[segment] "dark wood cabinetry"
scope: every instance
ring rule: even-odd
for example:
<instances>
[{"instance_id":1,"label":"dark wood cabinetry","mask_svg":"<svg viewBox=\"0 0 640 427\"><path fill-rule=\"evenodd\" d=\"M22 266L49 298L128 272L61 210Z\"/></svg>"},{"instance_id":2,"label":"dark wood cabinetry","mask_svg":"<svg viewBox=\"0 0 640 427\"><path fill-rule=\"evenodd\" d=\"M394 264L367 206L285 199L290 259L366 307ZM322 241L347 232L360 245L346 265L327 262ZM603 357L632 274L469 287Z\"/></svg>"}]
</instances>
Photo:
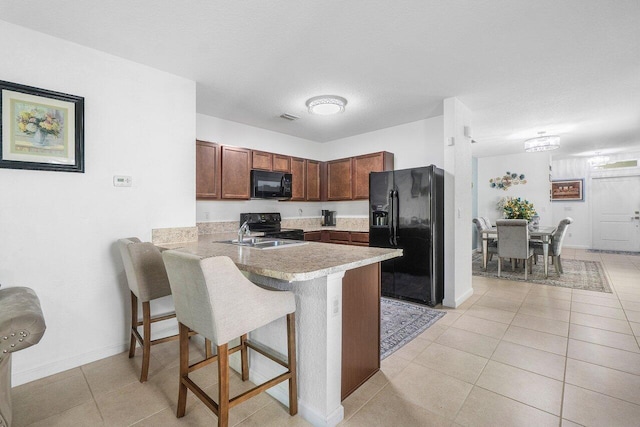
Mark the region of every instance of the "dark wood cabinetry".
<instances>
[{"instance_id":1,"label":"dark wood cabinetry","mask_svg":"<svg viewBox=\"0 0 640 427\"><path fill-rule=\"evenodd\" d=\"M328 200L352 200L352 158L346 158L327 162L327 196Z\"/></svg>"},{"instance_id":2,"label":"dark wood cabinetry","mask_svg":"<svg viewBox=\"0 0 640 427\"><path fill-rule=\"evenodd\" d=\"M342 302L343 306L342 319L342 365L341 396L343 400L376 373L380 368L380 297L381 293L380 282L380 262L355 269L346 271L342 281Z\"/></svg>"},{"instance_id":3,"label":"dark wood cabinetry","mask_svg":"<svg viewBox=\"0 0 640 427\"><path fill-rule=\"evenodd\" d=\"M306 160L306 201L321 201L321 162L313 160Z\"/></svg>"},{"instance_id":4,"label":"dark wood cabinetry","mask_svg":"<svg viewBox=\"0 0 640 427\"><path fill-rule=\"evenodd\" d=\"M271 171L273 163L273 154L271 153L253 150L251 152L251 169L257 169Z\"/></svg>"},{"instance_id":5,"label":"dark wood cabinetry","mask_svg":"<svg viewBox=\"0 0 640 427\"><path fill-rule=\"evenodd\" d=\"M369 233L367 232L339 231L333 230L321 230L317 231L304 232L304 239L307 241L315 241L328 243L352 245L365 246L369 246Z\"/></svg>"},{"instance_id":6,"label":"dark wood cabinetry","mask_svg":"<svg viewBox=\"0 0 640 427\"><path fill-rule=\"evenodd\" d=\"M369 191L369 173L373 171L393 170L393 153L381 152L323 162L244 148L222 145L211 142L196 140L196 198L200 200L215 199L250 199L250 170L254 169L289 173L293 175L292 201L327 201L367 199Z\"/></svg>"},{"instance_id":7,"label":"dark wood cabinetry","mask_svg":"<svg viewBox=\"0 0 640 427\"><path fill-rule=\"evenodd\" d=\"M250 178L251 150L242 148L227 146L221 146L221 197L224 199L250 199Z\"/></svg>"},{"instance_id":8,"label":"dark wood cabinetry","mask_svg":"<svg viewBox=\"0 0 640 427\"><path fill-rule=\"evenodd\" d=\"M392 153L386 152L380 152L364 155L353 157L353 199L369 199L369 172L375 172L386 171L393 170L394 164L394 157Z\"/></svg>"},{"instance_id":9,"label":"dark wood cabinetry","mask_svg":"<svg viewBox=\"0 0 640 427\"><path fill-rule=\"evenodd\" d=\"M292 176L292 194L291 201L304 201L306 193L306 160L299 158L290 158L290 168Z\"/></svg>"},{"instance_id":10,"label":"dark wood cabinetry","mask_svg":"<svg viewBox=\"0 0 640 427\"><path fill-rule=\"evenodd\" d=\"M214 143L197 140L196 143L196 199L220 199L220 146Z\"/></svg>"},{"instance_id":11,"label":"dark wood cabinetry","mask_svg":"<svg viewBox=\"0 0 640 427\"><path fill-rule=\"evenodd\" d=\"M291 172L293 157L277 154L273 154L273 163L272 170L275 171L289 173Z\"/></svg>"}]
</instances>

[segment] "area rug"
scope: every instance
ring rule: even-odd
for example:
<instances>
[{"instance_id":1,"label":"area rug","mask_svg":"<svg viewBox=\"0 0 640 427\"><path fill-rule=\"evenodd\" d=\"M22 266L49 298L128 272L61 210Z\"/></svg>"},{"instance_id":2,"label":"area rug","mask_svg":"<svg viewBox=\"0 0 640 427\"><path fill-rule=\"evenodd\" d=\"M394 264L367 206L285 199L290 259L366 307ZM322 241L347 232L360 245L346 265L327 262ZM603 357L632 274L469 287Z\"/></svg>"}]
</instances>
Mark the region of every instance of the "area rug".
<instances>
[{"instance_id":1,"label":"area rug","mask_svg":"<svg viewBox=\"0 0 640 427\"><path fill-rule=\"evenodd\" d=\"M562 259L563 274L558 276L553 265L549 264L549 271L548 278L544 278L544 270L542 261L540 256L537 264L533 264L533 273L528 275L527 282L532 283L561 287L611 293L612 291L601 263L597 261L574 260L570 259ZM487 272L482 269L482 254L478 253L474 253L472 259L472 275L497 278L497 259L494 254L493 260L488 263ZM504 261L500 278L505 280L524 281L524 272L521 265L514 271L512 271L509 261Z\"/></svg>"},{"instance_id":2,"label":"area rug","mask_svg":"<svg viewBox=\"0 0 640 427\"><path fill-rule=\"evenodd\" d=\"M586 251L594 253L619 254L624 255L640 256L640 252L625 251L607 250L589 249Z\"/></svg>"},{"instance_id":3,"label":"area rug","mask_svg":"<svg viewBox=\"0 0 640 427\"><path fill-rule=\"evenodd\" d=\"M420 305L398 300L382 297L381 302L381 361L412 340L428 328L445 314L445 312L436 310Z\"/></svg>"}]
</instances>

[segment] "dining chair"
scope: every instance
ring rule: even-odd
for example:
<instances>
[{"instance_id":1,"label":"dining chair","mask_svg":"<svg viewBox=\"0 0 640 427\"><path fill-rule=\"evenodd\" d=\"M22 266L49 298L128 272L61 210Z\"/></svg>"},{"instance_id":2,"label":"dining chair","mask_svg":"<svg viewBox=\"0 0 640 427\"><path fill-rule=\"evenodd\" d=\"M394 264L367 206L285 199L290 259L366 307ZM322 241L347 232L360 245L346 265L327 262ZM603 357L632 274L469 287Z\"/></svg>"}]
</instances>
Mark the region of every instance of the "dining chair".
<instances>
[{"instance_id":1,"label":"dining chair","mask_svg":"<svg viewBox=\"0 0 640 427\"><path fill-rule=\"evenodd\" d=\"M548 249L548 256L552 257L552 263L554 264L556 272L559 276L563 271L561 260L561 255L564 237L565 237L568 227L574 220L570 217L566 217L560 221L556 230L551 237L551 242ZM542 242L535 242L531 241L531 247L533 248L535 257L536 259L538 254L544 256Z\"/></svg>"},{"instance_id":2,"label":"dining chair","mask_svg":"<svg viewBox=\"0 0 640 427\"><path fill-rule=\"evenodd\" d=\"M139 382L145 382L148 376L151 346L165 342L178 339L178 334L153 340L151 338L151 324L176 317L174 312L158 316L151 317L150 301L171 295L171 289L160 251L155 245L149 242L142 242L137 237L118 239L118 245L123 262L131 297L131 318L129 359L135 356L137 341L142 348L142 367ZM138 320L138 304L139 300L141 304L143 313L142 320ZM143 330L142 336L138 330L141 325Z\"/></svg>"},{"instance_id":3,"label":"dining chair","mask_svg":"<svg viewBox=\"0 0 640 427\"><path fill-rule=\"evenodd\" d=\"M478 242L480 242L482 250L484 250L482 243L483 239L487 240L487 253L486 255L489 262L492 258L493 254L497 254L497 243L496 239L492 238L488 238L483 235L483 231L491 228L487 226L485 221L483 217L473 218L473 223L475 224L478 236ZM485 255L483 252L483 258Z\"/></svg>"},{"instance_id":4,"label":"dining chair","mask_svg":"<svg viewBox=\"0 0 640 427\"><path fill-rule=\"evenodd\" d=\"M219 427L228 427L230 409L265 390L284 381L289 381L289 414L294 415L298 412L296 360L295 315L296 306L294 294L289 291L268 290L254 284L244 276L229 257L219 256L202 259L198 256L168 249L162 254L167 270L179 324L180 345L179 390L176 416L180 418L185 415L188 389L192 391L203 403L217 415ZM283 366L285 372L232 398L229 392L229 354L240 352L242 381L248 380L248 349L256 352ZM247 338L249 332L286 316L287 344L287 357ZM189 366L188 333L190 329L202 335L217 346L217 353ZM218 375L218 402L214 401L190 376L191 372L217 361ZM230 341L240 338L239 345L229 348Z\"/></svg>"},{"instance_id":5,"label":"dining chair","mask_svg":"<svg viewBox=\"0 0 640 427\"><path fill-rule=\"evenodd\" d=\"M525 261L524 266L525 280L527 280L527 270L531 273L532 266L531 261L534 254L533 250L530 246L529 237L528 221L524 219L504 219L496 221L498 241L498 278L501 274L502 262L503 258L511 258L512 267L515 271L515 260L521 259Z\"/></svg>"}]
</instances>

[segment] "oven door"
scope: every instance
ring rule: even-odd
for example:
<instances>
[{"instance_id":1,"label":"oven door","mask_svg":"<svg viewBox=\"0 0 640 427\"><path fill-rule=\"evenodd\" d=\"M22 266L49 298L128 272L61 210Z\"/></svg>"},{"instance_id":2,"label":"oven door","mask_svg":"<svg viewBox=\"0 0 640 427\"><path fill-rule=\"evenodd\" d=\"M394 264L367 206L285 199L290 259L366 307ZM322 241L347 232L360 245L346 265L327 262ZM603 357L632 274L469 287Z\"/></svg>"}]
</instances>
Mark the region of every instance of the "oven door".
<instances>
[{"instance_id":1,"label":"oven door","mask_svg":"<svg viewBox=\"0 0 640 427\"><path fill-rule=\"evenodd\" d=\"M286 199L291 198L292 180L292 174L288 173L272 172L256 170L251 170L251 198Z\"/></svg>"}]
</instances>

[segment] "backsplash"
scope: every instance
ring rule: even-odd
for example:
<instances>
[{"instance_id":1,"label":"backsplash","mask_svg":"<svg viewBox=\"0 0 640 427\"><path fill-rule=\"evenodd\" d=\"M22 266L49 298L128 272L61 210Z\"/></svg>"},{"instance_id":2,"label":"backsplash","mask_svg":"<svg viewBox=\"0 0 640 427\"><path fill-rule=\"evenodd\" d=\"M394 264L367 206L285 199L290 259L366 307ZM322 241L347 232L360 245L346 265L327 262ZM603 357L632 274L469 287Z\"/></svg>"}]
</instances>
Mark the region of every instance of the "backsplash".
<instances>
[{"instance_id":1,"label":"backsplash","mask_svg":"<svg viewBox=\"0 0 640 427\"><path fill-rule=\"evenodd\" d=\"M286 228L302 229L305 231L312 231L326 229L352 231L359 231L366 232L369 228L368 217L336 217L336 227L321 227L321 217L312 217L310 218L286 218L282 219L281 227ZM239 225L238 221L220 221L218 222L200 222L196 224L199 235L227 232L233 232L238 230Z\"/></svg>"}]
</instances>

